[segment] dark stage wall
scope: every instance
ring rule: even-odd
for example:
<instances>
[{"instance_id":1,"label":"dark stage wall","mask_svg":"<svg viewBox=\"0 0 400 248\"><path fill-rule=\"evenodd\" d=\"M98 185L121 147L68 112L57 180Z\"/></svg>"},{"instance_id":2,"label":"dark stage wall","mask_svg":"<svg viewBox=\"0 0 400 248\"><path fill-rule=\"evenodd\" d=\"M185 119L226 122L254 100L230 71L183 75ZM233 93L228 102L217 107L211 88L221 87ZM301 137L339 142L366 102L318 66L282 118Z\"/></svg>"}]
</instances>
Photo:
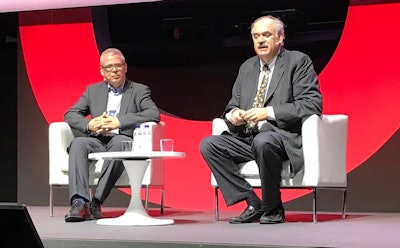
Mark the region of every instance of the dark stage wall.
<instances>
[{"instance_id":1,"label":"dark stage wall","mask_svg":"<svg viewBox=\"0 0 400 248\"><path fill-rule=\"evenodd\" d=\"M0 168L0 182L1 187L0 192L0 201L5 201L12 202L17 200L17 84L17 46L16 37L18 25L17 22L17 13L9 13L7 14L0 14L0 69L3 86L2 95L0 99L0 104L2 111L3 119L0 123L0 129L2 132L0 142L0 153L3 159Z\"/></svg>"}]
</instances>

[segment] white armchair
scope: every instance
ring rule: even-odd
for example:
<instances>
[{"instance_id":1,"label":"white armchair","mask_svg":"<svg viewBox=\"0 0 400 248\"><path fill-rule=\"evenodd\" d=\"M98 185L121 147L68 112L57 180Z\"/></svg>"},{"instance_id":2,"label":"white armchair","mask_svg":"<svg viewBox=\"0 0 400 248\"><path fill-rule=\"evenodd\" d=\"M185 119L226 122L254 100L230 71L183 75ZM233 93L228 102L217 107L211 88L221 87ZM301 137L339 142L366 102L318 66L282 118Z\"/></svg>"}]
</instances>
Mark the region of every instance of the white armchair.
<instances>
[{"instance_id":1,"label":"white armchair","mask_svg":"<svg viewBox=\"0 0 400 248\"><path fill-rule=\"evenodd\" d=\"M68 187L68 156L67 149L74 137L72 130L66 122L55 122L50 124L49 129L49 165L50 207L50 215L53 216L53 195L55 187ZM164 160L160 159L155 159L150 162L142 182L142 186L146 188L145 195L145 208L147 211L148 205L149 188L156 188L161 190L161 197L160 210L163 214L164 200ZM152 129L152 144L153 150L159 150L159 140L165 137L165 123L161 122L157 123L153 122L147 122L140 125L150 125ZM92 161L89 167L89 183L91 187L96 186L100 175L103 162L103 160L96 161ZM114 187L129 187L129 179L125 170L117 181Z\"/></svg>"},{"instance_id":2,"label":"white armchair","mask_svg":"<svg viewBox=\"0 0 400 248\"><path fill-rule=\"evenodd\" d=\"M348 116L344 115L323 115L319 117L316 115L312 115L303 123L302 130L302 135L304 159L304 169L292 178L290 176L289 165L289 161L283 161L281 187L284 188L293 188L297 189L302 188L313 190L313 223L317 222L316 206L317 198L317 189L334 189L343 191L342 214L342 218L345 218L346 195L347 189L346 160L346 152ZM256 188L261 186L258 167L254 160L241 164L241 173L252 186ZM228 129L226 124L223 119L215 118L212 124L212 135L218 135ZM213 175L211 175L211 184L215 189L215 219L219 220L218 201L218 185Z\"/></svg>"}]
</instances>

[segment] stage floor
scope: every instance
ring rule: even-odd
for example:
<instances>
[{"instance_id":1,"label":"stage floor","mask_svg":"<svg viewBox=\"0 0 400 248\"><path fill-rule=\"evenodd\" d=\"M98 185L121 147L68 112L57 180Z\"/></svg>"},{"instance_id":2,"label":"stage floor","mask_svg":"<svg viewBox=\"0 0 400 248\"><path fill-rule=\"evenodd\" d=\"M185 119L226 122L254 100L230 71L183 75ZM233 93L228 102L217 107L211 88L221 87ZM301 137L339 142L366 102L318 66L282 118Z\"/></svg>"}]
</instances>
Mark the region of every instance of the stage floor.
<instances>
[{"instance_id":1,"label":"stage floor","mask_svg":"<svg viewBox=\"0 0 400 248\"><path fill-rule=\"evenodd\" d=\"M166 209L161 216L158 209L152 209L148 212L152 217L174 219L176 224L164 226L129 227L119 226L103 226L96 224L96 221L88 221L77 223L64 223L64 216L70 208L64 207L54 207L54 217L49 217L49 208L44 206L28 206L28 210L37 231L45 247L172 247L309 247L332 247L371 248L382 247L389 248L400 247L400 213L349 213L344 221L339 214L323 213L318 214L318 223L312 223L311 213L297 212L286 212L286 223L275 225L261 225L257 223L233 225L228 223L226 219L241 213L236 211L221 211L220 216L220 221L214 221L214 214L212 210L206 211ZM105 217L115 217L121 215L125 209L113 208L103 208Z\"/></svg>"}]
</instances>

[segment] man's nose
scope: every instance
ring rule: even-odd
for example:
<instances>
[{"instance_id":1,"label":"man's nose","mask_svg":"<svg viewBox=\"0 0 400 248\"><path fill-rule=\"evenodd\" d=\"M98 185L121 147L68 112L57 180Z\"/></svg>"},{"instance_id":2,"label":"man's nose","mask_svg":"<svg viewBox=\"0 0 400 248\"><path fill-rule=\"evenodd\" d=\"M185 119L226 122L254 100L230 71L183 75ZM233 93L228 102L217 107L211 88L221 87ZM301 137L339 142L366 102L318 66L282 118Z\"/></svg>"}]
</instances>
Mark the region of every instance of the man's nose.
<instances>
[{"instance_id":1,"label":"man's nose","mask_svg":"<svg viewBox=\"0 0 400 248\"><path fill-rule=\"evenodd\" d=\"M264 36L262 35L260 35L257 39L258 43L261 44L262 44L266 41Z\"/></svg>"}]
</instances>

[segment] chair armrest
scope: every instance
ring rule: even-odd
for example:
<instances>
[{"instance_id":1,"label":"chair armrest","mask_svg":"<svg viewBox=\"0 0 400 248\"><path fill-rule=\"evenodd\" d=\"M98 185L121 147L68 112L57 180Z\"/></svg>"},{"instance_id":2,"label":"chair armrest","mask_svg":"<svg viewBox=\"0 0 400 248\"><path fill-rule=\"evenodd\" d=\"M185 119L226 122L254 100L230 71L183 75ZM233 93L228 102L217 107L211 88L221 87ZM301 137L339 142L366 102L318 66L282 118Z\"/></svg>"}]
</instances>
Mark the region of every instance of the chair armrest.
<instances>
[{"instance_id":1,"label":"chair armrest","mask_svg":"<svg viewBox=\"0 0 400 248\"><path fill-rule=\"evenodd\" d=\"M67 148L70 144L72 141L74 137L72 130L69 125L65 122L54 122L50 124L49 129L49 139L50 145L59 145L63 147L63 148Z\"/></svg>"},{"instance_id":2,"label":"chair armrest","mask_svg":"<svg viewBox=\"0 0 400 248\"><path fill-rule=\"evenodd\" d=\"M220 135L222 132L227 131L229 132L229 129L227 125L223 119L219 118L214 118L212 122L212 135Z\"/></svg>"},{"instance_id":3,"label":"chair armrest","mask_svg":"<svg viewBox=\"0 0 400 248\"><path fill-rule=\"evenodd\" d=\"M68 170L68 157L67 148L73 140L74 136L70 127L66 122L52 122L49 127L49 183L51 184L55 183L59 183L59 180L57 179L62 172Z\"/></svg>"},{"instance_id":4,"label":"chair armrest","mask_svg":"<svg viewBox=\"0 0 400 248\"><path fill-rule=\"evenodd\" d=\"M348 119L348 115L323 115L320 117L316 115L312 115L303 123L302 130L303 143L304 161L305 163L303 183L308 186L335 186L335 187L347 185L346 167L346 149L347 139Z\"/></svg>"},{"instance_id":5,"label":"chair armrest","mask_svg":"<svg viewBox=\"0 0 400 248\"><path fill-rule=\"evenodd\" d=\"M214 118L212 122L212 135L219 135L224 131L229 131L229 129L224 120L220 118ZM213 177L213 173L211 173L211 186L215 187L218 186L218 185L214 176Z\"/></svg>"}]
</instances>

